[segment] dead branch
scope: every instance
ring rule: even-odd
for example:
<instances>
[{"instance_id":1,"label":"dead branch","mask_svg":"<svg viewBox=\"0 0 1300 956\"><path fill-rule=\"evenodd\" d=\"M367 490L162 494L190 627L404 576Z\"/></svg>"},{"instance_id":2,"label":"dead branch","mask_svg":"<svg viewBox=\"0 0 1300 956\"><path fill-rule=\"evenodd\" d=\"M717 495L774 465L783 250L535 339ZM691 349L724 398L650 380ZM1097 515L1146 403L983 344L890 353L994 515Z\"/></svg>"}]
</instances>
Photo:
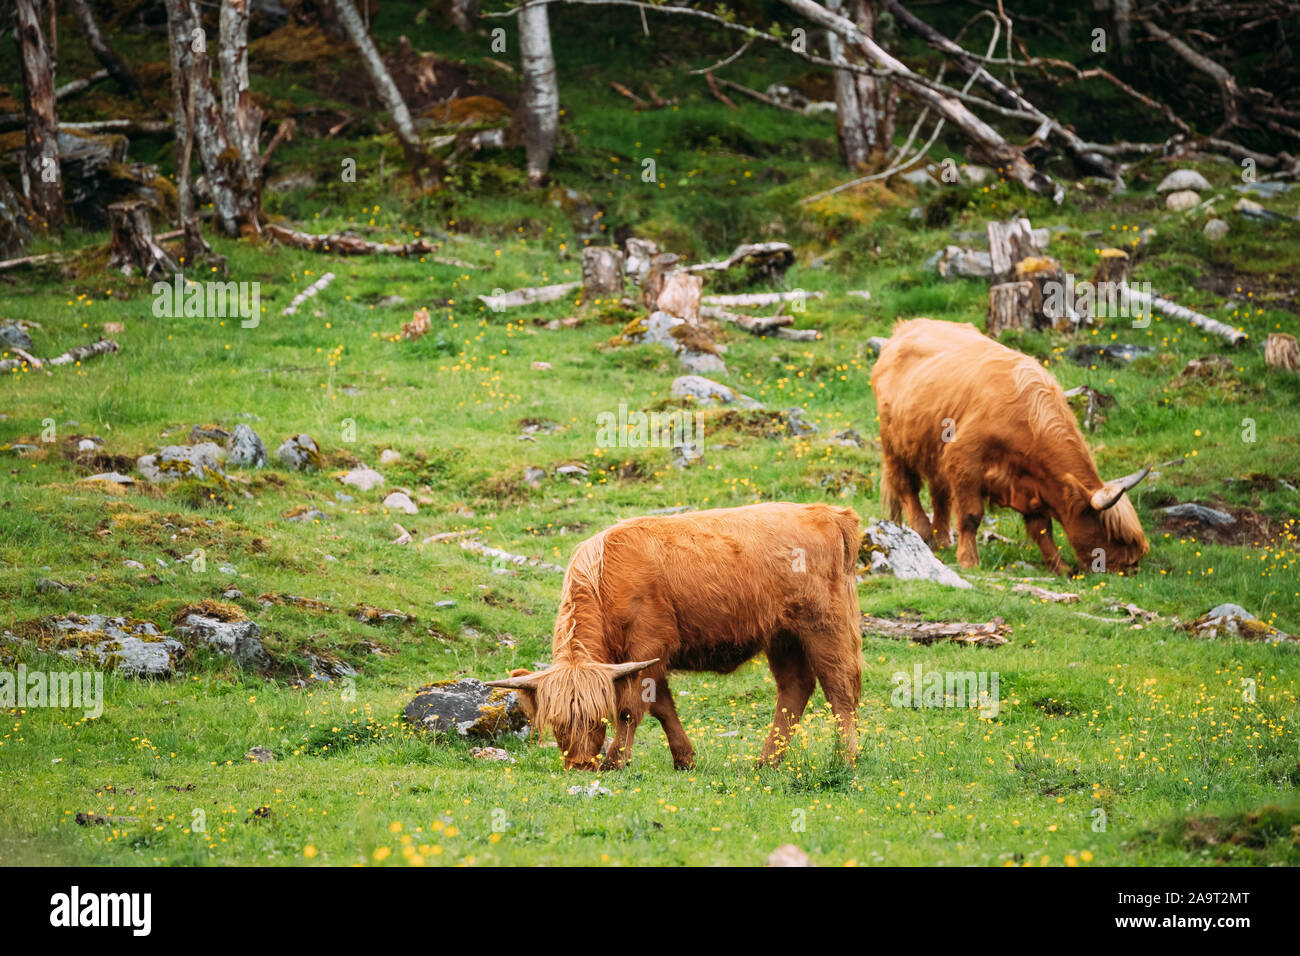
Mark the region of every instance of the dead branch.
<instances>
[{"instance_id":1,"label":"dead branch","mask_svg":"<svg viewBox=\"0 0 1300 956\"><path fill-rule=\"evenodd\" d=\"M36 370L45 366L61 366L81 362L97 356L113 353L119 350L118 342L112 340L99 340L87 345L74 347L58 356L43 361L25 353L23 358L8 359L0 361L0 372L10 371L26 365ZM17 354L19 350L10 349Z\"/></svg>"},{"instance_id":2,"label":"dead branch","mask_svg":"<svg viewBox=\"0 0 1300 956\"><path fill-rule=\"evenodd\" d=\"M478 295L479 300L493 311L520 306L545 303L557 300L582 287L582 282L571 282L540 287L526 288L496 295Z\"/></svg>"},{"instance_id":3,"label":"dead branch","mask_svg":"<svg viewBox=\"0 0 1300 956\"><path fill-rule=\"evenodd\" d=\"M264 228L268 235L283 244L310 251L343 255L364 255L387 254L407 256L425 254L435 251L437 246L422 238L406 243L375 243L344 233L317 235L301 232L276 224L269 224Z\"/></svg>"},{"instance_id":4,"label":"dead branch","mask_svg":"<svg viewBox=\"0 0 1300 956\"><path fill-rule=\"evenodd\" d=\"M1204 331L1221 336L1235 346L1249 339L1249 334L1153 294L1147 294L1126 284L1121 287L1121 295L1124 300L1145 309L1153 310L1188 323Z\"/></svg>"}]
</instances>

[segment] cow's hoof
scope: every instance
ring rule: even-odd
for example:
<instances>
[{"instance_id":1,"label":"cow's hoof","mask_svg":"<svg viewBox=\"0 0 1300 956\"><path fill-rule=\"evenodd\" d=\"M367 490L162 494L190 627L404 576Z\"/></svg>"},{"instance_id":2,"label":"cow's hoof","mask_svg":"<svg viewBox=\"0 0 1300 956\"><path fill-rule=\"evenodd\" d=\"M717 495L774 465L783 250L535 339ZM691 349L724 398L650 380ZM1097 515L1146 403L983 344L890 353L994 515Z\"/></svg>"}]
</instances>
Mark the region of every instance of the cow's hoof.
<instances>
[{"instance_id":1,"label":"cow's hoof","mask_svg":"<svg viewBox=\"0 0 1300 956\"><path fill-rule=\"evenodd\" d=\"M692 754L682 758L674 758L674 770L694 770L694 755Z\"/></svg>"}]
</instances>

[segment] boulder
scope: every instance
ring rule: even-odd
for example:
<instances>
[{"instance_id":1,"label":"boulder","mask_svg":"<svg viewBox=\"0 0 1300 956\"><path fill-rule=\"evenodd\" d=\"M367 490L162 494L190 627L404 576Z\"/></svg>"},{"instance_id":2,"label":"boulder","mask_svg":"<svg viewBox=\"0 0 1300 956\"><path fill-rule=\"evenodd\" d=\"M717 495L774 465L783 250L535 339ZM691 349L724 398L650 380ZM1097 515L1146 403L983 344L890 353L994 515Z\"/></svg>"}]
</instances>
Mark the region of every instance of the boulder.
<instances>
[{"instance_id":1,"label":"boulder","mask_svg":"<svg viewBox=\"0 0 1300 956\"><path fill-rule=\"evenodd\" d=\"M299 471L314 471L319 469L321 464L321 458L317 444L309 435L303 434L289 436L276 451L277 459L284 465L292 470Z\"/></svg>"},{"instance_id":2,"label":"boulder","mask_svg":"<svg viewBox=\"0 0 1300 956\"><path fill-rule=\"evenodd\" d=\"M881 520L865 528L861 547L869 556L869 572L875 574L891 574L901 579L930 581L952 587L971 588L971 584L938 560L922 538L912 529L889 521Z\"/></svg>"},{"instance_id":3,"label":"boulder","mask_svg":"<svg viewBox=\"0 0 1300 956\"><path fill-rule=\"evenodd\" d=\"M228 453L227 464L233 467L244 467L261 468L269 464L269 456L265 445L260 437L250 426L241 423L236 426L227 444Z\"/></svg>"},{"instance_id":4,"label":"boulder","mask_svg":"<svg viewBox=\"0 0 1300 956\"><path fill-rule=\"evenodd\" d=\"M250 620L225 620L192 612L183 617L172 633L177 636L209 648L220 654L234 657L242 669L259 670L271 665L271 659L262 642L258 625Z\"/></svg>"},{"instance_id":5,"label":"boulder","mask_svg":"<svg viewBox=\"0 0 1300 956\"><path fill-rule=\"evenodd\" d=\"M1232 514L1193 503L1184 503L1164 508L1165 514L1176 517L1189 519L1205 525L1220 527L1232 526L1236 520Z\"/></svg>"},{"instance_id":6,"label":"boulder","mask_svg":"<svg viewBox=\"0 0 1300 956\"><path fill-rule=\"evenodd\" d=\"M1270 643L1292 642L1298 639L1258 619L1239 605L1226 603L1215 607L1201 617L1187 625L1187 629L1195 636L1210 639L1216 639L1226 636L1234 636L1249 640L1260 640Z\"/></svg>"},{"instance_id":7,"label":"boulder","mask_svg":"<svg viewBox=\"0 0 1300 956\"><path fill-rule=\"evenodd\" d=\"M137 469L147 481L153 484L165 483L185 478L203 481L210 476L225 479L222 467L226 452L211 441L193 445L166 446L157 453L140 457L136 463Z\"/></svg>"},{"instance_id":8,"label":"boulder","mask_svg":"<svg viewBox=\"0 0 1300 956\"><path fill-rule=\"evenodd\" d=\"M418 512L418 508L408 495L403 492L395 491L387 496L383 502L383 506L391 510L401 511L407 514L413 515Z\"/></svg>"},{"instance_id":9,"label":"boulder","mask_svg":"<svg viewBox=\"0 0 1300 956\"><path fill-rule=\"evenodd\" d=\"M646 319L632 323L624 333L624 337L628 342L660 345L673 351L683 366L692 372L726 373L726 366L707 335L686 320L657 310Z\"/></svg>"},{"instance_id":10,"label":"boulder","mask_svg":"<svg viewBox=\"0 0 1300 956\"><path fill-rule=\"evenodd\" d=\"M404 709L405 716L413 726L439 734L456 732L459 736L488 739L507 733L523 734L527 729L527 717L515 692L499 688L489 688L477 679L466 678L461 680L438 683L422 687L416 696Z\"/></svg>"},{"instance_id":11,"label":"boulder","mask_svg":"<svg viewBox=\"0 0 1300 956\"><path fill-rule=\"evenodd\" d=\"M59 656L110 669L123 676L165 679L173 675L185 653L185 648L182 643L161 633L152 622L98 614L86 615L71 614L47 620L49 625L57 634L54 646Z\"/></svg>"},{"instance_id":12,"label":"boulder","mask_svg":"<svg viewBox=\"0 0 1300 956\"><path fill-rule=\"evenodd\" d=\"M727 386L699 375L683 375L674 380L670 389L674 397L691 397L698 403L704 405L726 405L734 403L746 408L754 409L761 408L762 404L747 396L735 392Z\"/></svg>"},{"instance_id":13,"label":"boulder","mask_svg":"<svg viewBox=\"0 0 1300 956\"><path fill-rule=\"evenodd\" d=\"M928 269L935 269L941 277L948 279L959 278L987 278L993 274L991 257L987 251L966 249L955 245L949 245L928 258L923 265Z\"/></svg>"}]
</instances>

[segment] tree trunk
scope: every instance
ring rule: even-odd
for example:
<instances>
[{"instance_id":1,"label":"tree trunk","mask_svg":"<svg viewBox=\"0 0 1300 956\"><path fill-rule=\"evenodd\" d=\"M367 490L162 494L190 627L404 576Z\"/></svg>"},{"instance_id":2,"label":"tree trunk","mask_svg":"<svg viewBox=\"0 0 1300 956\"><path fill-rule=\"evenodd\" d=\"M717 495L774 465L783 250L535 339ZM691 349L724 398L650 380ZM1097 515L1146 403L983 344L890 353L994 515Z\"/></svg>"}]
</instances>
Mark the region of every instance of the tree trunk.
<instances>
[{"instance_id":1,"label":"tree trunk","mask_svg":"<svg viewBox=\"0 0 1300 956\"><path fill-rule=\"evenodd\" d=\"M863 171L872 165L873 154L890 143L883 136L884 105L888 95L886 82L869 75L846 69L835 69L834 76L837 111L837 129L841 159L850 170ZM840 16L851 17L865 36L874 37L875 15L867 0L827 0L827 9ZM847 46L839 34L829 28L826 33L830 58L836 62L850 62L864 66L865 60L861 53Z\"/></svg>"},{"instance_id":2,"label":"tree trunk","mask_svg":"<svg viewBox=\"0 0 1300 956\"><path fill-rule=\"evenodd\" d=\"M1106 283L1113 284L1117 287L1122 286L1127 282L1130 264L1130 257L1126 251L1114 248L1104 248L1092 279L1095 287L1099 289L1104 289Z\"/></svg>"},{"instance_id":3,"label":"tree trunk","mask_svg":"<svg viewBox=\"0 0 1300 956\"><path fill-rule=\"evenodd\" d=\"M1069 280L1059 262L1053 258L1044 256L1030 256L1017 263L1014 270L1017 281L1031 284L1033 324L1035 328L1050 328L1057 331L1073 331L1081 324L1082 318L1072 307L1072 290L1067 290L1066 284Z\"/></svg>"},{"instance_id":4,"label":"tree trunk","mask_svg":"<svg viewBox=\"0 0 1300 956\"><path fill-rule=\"evenodd\" d=\"M201 256L210 252L210 248L202 236L194 202L192 178L192 163L194 142L193 119L193 74L182 61L181 51L182 45L174 40L168 44L171 73L176 184L178 193L178 220L184 236L183 263L190 266ZM172 4L168 4L169 30L174 36L179 26L172 21Z\"/></svg>"},{"instance_id":5,"label":"tree trunk","mask_svg":"<svg viewBox=\"0 0 1300 956\"><path fill-rule=\"evenodd\" d=\"M226 235L237 236L244 232L260 233L261 202L259 192L260 180L249 181L243 172L243 158L237 143L233 142L223 122L222 113L212 88L211 67L206 34L197 10L196 0L166 0L171 41L174 77L178 71L184 88L188 92L186 130L193 139L212 199L217 226Z\"/></svg>"},{"instance_id":6,"label":"tree trunk","mask_svg":"<svg viewBox=\"0 0 1300 956\"><path fill-rule=\"evenodd\" d=\"M414 169L426 166L426 156L405 101L384 64L382 59L351 0L332 0L334 11L360 54L375 89L393 121L398 137Z\"/></svg>"},{"instance_id":7,"label":"tree trunk","mask_svg":"<svg viewBox=\"0 0 1300 956\"><path fill-rule=\"evenodd\" d=\"M864 35L853 22L832 13L814 0L783 0L787 6L811 21L838 33L844 40L863 52L874 66L891 72L895 83L912 96L929 106L973 141L988 163L1001 171L1005 178L1019 182L1032 192L1049 195L1058 203L1064 198L1064 189L1044 173L1034 168L1019 149L1008 142L995 130L968 109L958 100L920 83L921 77L883 49L870 37ZM892 13L897 6L886 1Z\"/></svg>"},{"instance_id":8,"label":"tree trunk","mask_svg":"<svg viewBox=\"0 0 1300 956\"><path fill-rule=\"evenodd\" d=\"M558 128L558 89L555 62L552 52L547 5L521 8L517 16L523 84L524 130L528 177L530 184L538 185L545 179L550 161L554 154Z\"/></svg>"},{"instance_id":9,"label":"tree trunk","mask_svg":"<svg viewBox=\"0 0 1300 956\"><path fill-rule=\"evenodd\" d=\"M994 338L1000 338L1003 331L1008 329L1023 330L1033 328L1033 285L1029 280L995 285L990 288L989 305L986 321L986 334Z\"/></svg>"},{"instance_id":10,"label":"tree trunk","mask_svg":"<svg viewBox=\"0 0 1300 956\"><path fill-rule=\"evenodd\" d=\"M1266 361L1269 366L1294 372L1300 372L1300 346L1294 336L1284 333L1270 333L1266 342Z\"/></svg>"},{"instance_id":11,"label":"tree trunk","mask_svg":"<svg viewBox=\"0 0 1300 956\"><path fill-rule=\"evenodd\" d=\"M112 234L108 267L120 269L125 275L130 275L133 268L138 268L145 278L157 279L167 277L178 271L176 263L154 240L148 205L142 200L109 204L108 209Z\"/></svg>"},{"instance_id":12,"label":"tree trunk","mask_svg":"<svg viewBox=\"0 0 1300 956\"><path fill-rule=\"evenodd\" d=\"M219 54L222 120L230 143L236 150L237 188L244 202L243 220L246 227L258 235L263 217L261 203L262 177L259 144L262 114L251 102L247 61L247 35L249 20L248 0L222 0L219 24L221 45Z\"/></svg>"},{"instance_id":13,"label":"tree trunk","mask_svg":"<svg viewBox=\"0 0 1300 956\"><path fill-rule=\"evenodd\" d=\"M613 246L605 247L587 246L582 251L583 300L588 302L598 299L618 298L622 295L624 283L624 257L622 252Z\"/></svg>"},{"instance_id":14,"label":"tree trunk","mask_svg":"<svg viewBox=\"0 0 1300 956\"><path fill-rule=\"evenodd\" d=\"M24 90L25 150L21 171L24 191L35 214L41 218L48 229L58 231L62 229L65 219L62 195L62 181L57 142L58 126L55 104L54 64L41 27L38 0L15 0L15 36L20 56Z\"/></svg>"},{"instance_id":15,"label":"tree trunk","mask_svg":"<svg viewBox=\"0 0 1300 956\"><path fill-rule=\"evenodd\" d=\"M987 224L987 228L992 274L995 279L1003 280L1011 276L1017 264L1023 259L1040 254L1032 242L1030 222L1026 219L1022 218L1005 222L991 221Z\"/></svg>"},{"instance_id":16,"label":"tree trunk","mask_svg":"<svg viewBox=\"0 0 1300 956\"><path fill-rule=\"evenodd\" d=\"M450 0L450 17L454 26L461 32L466 33L472 32L477 23L479 15L479 0Z\"/></svg>"},{"instance_id":17,"label":"tree trunk","mask_svg":"<svg viewBox=\"0 0 1300 956\"><path fill-rule=\"evenodd\" d=\"M88 0L68 0L74 15L94 56L109 73L124 92L132 96L139 97L141 90L139 82L116 52L103 38Z\"/></svg>"}]
</instances>

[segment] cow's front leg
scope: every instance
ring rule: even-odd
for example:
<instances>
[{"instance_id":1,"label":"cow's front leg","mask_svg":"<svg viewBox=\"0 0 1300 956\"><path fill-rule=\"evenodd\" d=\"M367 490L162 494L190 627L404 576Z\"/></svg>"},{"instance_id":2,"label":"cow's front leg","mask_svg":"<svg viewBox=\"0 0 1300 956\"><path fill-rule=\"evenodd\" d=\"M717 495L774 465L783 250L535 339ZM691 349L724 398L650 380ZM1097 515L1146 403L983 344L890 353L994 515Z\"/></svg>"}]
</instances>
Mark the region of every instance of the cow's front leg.
<instances>
[{"instance_id":1,"label":"cow's front leg","mask_svg":"<svg viewBox=\"0 0 1300 956\"><path fill-rule=\"evenodd\" d=\"M601 765L601 771L618 770L624 767L631 756L635 734L643 715L641 709L622 709L618 715L616 733Z\"/></svg>"},{"instance_id":2,"label":"cow's front leg","mask_svg":"<svg viewBox=\"0 0 1300 956\"><path fill-rule=\"evenodd\" d=\"M938 550L948 547L951 542L950 537L950 521L951 495L949 489L941 482L932 482L930 488L933 511L932 525L933 539L933 547Z\"/></svg>"},{"instance_id":3,"label":"cow's front leg","mask_svg":"<svg viewBox=\"0 0 1300 956\"><path fill-rule=\"evenodd\" d=\"M1049 570L1058 575L1067 575L1068 569L1053 538L1051 517L1044 515L1027 515L1024 518L1027 536L1038 546Z\"/></svg>"},{"instance_id":4,"label":"cow's front leg","mask_svg":"<svg viewBox=\"0 0 1300 956\"><path fill-rule=\"evenodd\" d=\"M675 770L689 770L694 768L694 751L677 714L674 701L666 679L658 680L650 707L650 712L660 723L665 733L672 757Z\"/></svg>"}]
</instances>

